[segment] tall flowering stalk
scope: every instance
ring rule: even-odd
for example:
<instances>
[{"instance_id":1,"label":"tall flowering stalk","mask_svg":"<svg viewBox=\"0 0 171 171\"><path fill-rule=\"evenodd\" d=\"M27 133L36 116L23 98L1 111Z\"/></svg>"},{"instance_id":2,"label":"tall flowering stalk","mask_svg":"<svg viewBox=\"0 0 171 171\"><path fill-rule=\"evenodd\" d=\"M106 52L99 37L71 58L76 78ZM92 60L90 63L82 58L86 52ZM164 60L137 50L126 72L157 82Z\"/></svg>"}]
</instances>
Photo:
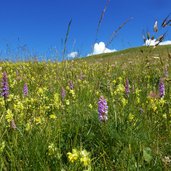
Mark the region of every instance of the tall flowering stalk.
<instances>
[{"instance_id":1,"label":"tall flowering stalk","mask_svg":"<svg viewBox=\"0 0 171 171\"><path fill-rule=\"evenodd\" d=\"M73 90L74 88L73 82L70 80L69 85L70 89Z\"/></svg>"},{"instance_id":2,"label":"tall flowering stalk","mask_svg":"<svg viewBox=\"0 0 171 171\"><path fill-rule=\"evenodd\" d=\"M8 83L7 76L6 72L3 72L2 83L2 95L4 98L6 100L9 94L9 88Z\"/></svg>"},{"instance_id":3,"label":"tall flowering stalk","mask_svg":"<svg viewBox=\"0 0 171 171\"><path fill-rule=\"evenodd\" d=\"M23 89L23 94L24 96L28 96L28 87L26 83L25 82Z\"/></svg>"},{"instance_id":4,"label":"tall flowering stalk","mask_svg":"<svg viewBox=\"0 0 171 171\"><path fill-rule=\"evenodd\" d=\"M164 83L162 79L160 79L159 86L159 94L160 98L163 98L165 94L165 87Z\"/></svg>"},{"instance_id":5,"label":"tall flowering stalk","mask_svg":"<svg viewBox=\"0 0 171 171\"><path fill-rule=\"evenodd\" d=\"M108 108L106 99L102 96L101 96L98 102L98 108L99 120L102 121L107 121L108 119Z\"/></svg>"},{"instance_id":6,"label":"tall flowering stalk","mask_svg":"<svg viewBox=\"0 0 171 171\"><path fill-rule=\"evenodd\" d=\"M66 92L64 88L62 86L61 93L62 100L63 102L66 96Z\"/></svg>"},{"instance_id":7,"label":"tall flowering stalk","mask_svg":"<svg viewBox=\"0 0 171 171\"><path fill-rule=\"evenodd\" d=\"M129 95L130 91L129 85L129 81L130 80L126 79L125 88L125 92L127 96Z\"/></svg>"},{"instance_id":8,"label":"tall flowering stalk","mask_svg":"<svg viewBox=\"0 0 171 171\"><path fill-rule=\"evenodd\" d=\"M15 122L13 118L10 123L10 127L15 130L17 128Z\"/></svg>"},{"instance_id":9,"label":"tall flowering stalk","mask_svg":"<svg viewBox=\"0 0 171 171\"><path fill-rule=\"evenodd\" d=\"M167 65L164 69L164 75L167 79L169 75Z\"/></svg>"}]
</instances>

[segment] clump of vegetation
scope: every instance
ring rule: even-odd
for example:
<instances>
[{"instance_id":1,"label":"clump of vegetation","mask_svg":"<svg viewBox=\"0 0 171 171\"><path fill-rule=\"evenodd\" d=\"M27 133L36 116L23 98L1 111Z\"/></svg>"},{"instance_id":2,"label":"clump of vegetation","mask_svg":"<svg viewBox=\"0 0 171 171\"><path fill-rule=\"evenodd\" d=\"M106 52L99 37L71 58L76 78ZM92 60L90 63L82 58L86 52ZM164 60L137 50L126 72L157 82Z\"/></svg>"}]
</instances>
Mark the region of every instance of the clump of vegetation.
<instances>
[{"instance_id":1,"label":"clump of vegetation","mask_svg":"<svg viewBox=\"0 0 171 171\"><path fill-rule=\"evenodd\" d=\"M0 149L1 161L0 166L1 170L106 170L124 170L128 169L133 170L167 170L171 169L171 147L170 143L171 137L171 102L170 85L171 59L167 55L171 50L169 46L155 48L148 58L148 65L145 56L150 47L146 47L123 51L111 54L104 54L107 56L97 56L73 61L57 62L19 62L15 63L5 62L1 62L0 78L1 82L0 113L0 131L1 135L0 144ZM107 119L103 121L98 117L107 115ZM154 54L160 56L163 64L161 64L160 58L154 58Z\"/></svg>"}]
</instances>

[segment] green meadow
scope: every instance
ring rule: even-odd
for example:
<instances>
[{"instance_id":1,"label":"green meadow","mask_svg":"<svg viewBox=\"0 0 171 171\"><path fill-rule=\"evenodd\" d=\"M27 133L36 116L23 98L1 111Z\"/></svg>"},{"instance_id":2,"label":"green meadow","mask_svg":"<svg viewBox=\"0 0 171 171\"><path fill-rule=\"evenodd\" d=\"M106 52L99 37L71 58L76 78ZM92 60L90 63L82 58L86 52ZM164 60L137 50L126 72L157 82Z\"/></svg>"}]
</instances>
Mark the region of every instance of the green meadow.
<instances>
[{"instance_id":1,"label":"green meadow","mask_svg":"<svg viewBox=\"0 0 171 171\"><path fill-rule=\"evenodd\" d=\"M171 46L159 46L155 48L151 47L141 47L105 54L67 61L59 62L36 61L32 60L25 62L0 62L0 75L1 85L0 108L0 170L5 171L95 171L167 171L171 170L171 76ZM106 120L99 120L99 101L102 96L106 100L108 109L101 114L107 116Z\"/></svg>"}]
</instances>

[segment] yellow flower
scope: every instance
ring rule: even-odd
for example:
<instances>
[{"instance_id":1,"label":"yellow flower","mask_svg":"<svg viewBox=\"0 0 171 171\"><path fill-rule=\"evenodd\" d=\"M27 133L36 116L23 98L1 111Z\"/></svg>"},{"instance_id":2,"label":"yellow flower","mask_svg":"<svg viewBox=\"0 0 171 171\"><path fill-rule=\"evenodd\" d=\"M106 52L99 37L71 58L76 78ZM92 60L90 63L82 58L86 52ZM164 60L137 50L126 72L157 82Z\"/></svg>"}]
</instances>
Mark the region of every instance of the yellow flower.
<instances>
[{"instance_id":1,"label":"yellow flower","mask_svg":"<svg viewBox=\"0 0 171 171\"><path fill-rule=\"evenodd\" d=\"M8 97L7 101L9 101L9 102L13 100L14 100L14 95L12 94L11 93Z\"/></svg>"},{"instance_id":2,"label":"yellow flower","mask_svg":"<svg viewBox=\"0 0 171 171\"><path fill-rule=\"evenodd\" d=\"M81 157L80 160L82 162L84 166L88 166L90 163L90 158L86 156L87 157Z\"/></svg>"},{"instance_id":3,"label":"yellow flower","mask_svg":"<svg viewBox=\"0 0 171 171\"><path fill-rule=\"evenodd\" d=\"M100 94L97 90L96 93L97 96Z\"/></svg>"},{"instance_id":4,"label":"yellow flower","mask_svg":"<svg viewBox=\"0 0 171 171\"><path fill-rule=\"evenodd\" d=\"M0 146L0 153L1 155L5 147L5 141L3 141Z\"/></svg>"},{"instance_id":5,"label":"yellow flower","mask_svg":"<svg viewBox=\"0 0 171 171\"><path fill-rule=\"evenodd\" d=\"M4 98L0 97L0 107L4 107L5 105L5 103Z\"/></svg>"},{"instance_id":6,"label":"yellow flower","mask_svg":"<svg viewBox=\"0 0 171 171\"><path fill-rule=\"evenodd\" d=\"M164 114L161 116L165 119L167 119L167 115L165 114Z\"/></svg>"},{"instance_id":7,"label":"yellow flower","mask_svg":"<svg viewBox=\"0 0 171 171\"><path fill-rule=\"evenodd\" d=\"M48 147L48 155L50 156L55 155L55 154L57 151L57 149L53 143L51 143Z\"/></svg>"},{"instance_id":8,"label":"yellow flower","mask_svg":"<svg viewBox=\"0 0 171 171\"><path fill-rule=\"evenodd\" d=\"M66 90L70 90L70 87L68 86L66 86Z\"/></svg>"},{"instance_id":9,"label":"yellow flower","mask_svg":"<svg viewBox=\"0 0 171 171\"><path fill-rule=\"evenodd\" d=\"M41 124L42 122L42 118L40 117L35 117L34 120L36 124Z\"/></svg>"},{"instance_id":10,"label":"yellow flower","mask_svg":"<svg viewBox=\"0 0 171 171\"><path fill-rule=\"evenodd\" d=\"M141 91L142 90L136 89L135 92L136 95L140 95L139 94Z\"/></svg>"},{"instance_id":11,"label":"yellow flower","mask_svg":"<svg viewBox=\"0 0 171 171\"><path fill-rule=\"evenodd\" d=\"M128 119L130 120L128 121L132 121L135 117L134 115L130 113Z\"/></svg>"},{"instance_id":12,"label":"yellow flower","mask_svg":"<svg viewBox=\"0 0 171 171\"><path fill-rule=\"evenodd\" d=\"M11 122L13 119L13 114L11 110L9 109L8 109L5 117L7 121L7 122Z\"/></svg>"},{"instance_id":13,"label":"yellow flower","mask_svg":"<svg viewBox=\"0 0 171 171\"><path fill-rule=\"evenodd\" d=\"M70 93L75 100L75 94L74 90L70 90Z\"/></svg>"},{"instance_id":14,"label":"yellow flower","mask_svg":"<svg viewBox=\"0 0 171 171\"><path fill-rule=\"evenodd\" d=\"M49 117L51 118L49 119L56 119L57 118L55 114L51 114Z\"/></svg>"},{"instance_id":15,"label":"yellow flower","mask_svg":"<svg viewBox=\"0 0 171 171\"><path fill-rule=\"evenodd\" d=\"M120 85L117 85L115 92L114 90L114 95L115 95L125 92L125 88L123 84L118 84Z\"/></svg>"},{"instance_id":16,"label":"yellow flower","mask_svg":"<svg viewBox=\"0 0 171 171\"><path fill-rule=\"evenodd\" d=\"M89 104L89 108L92 109L93 108L92 104Z\"/></svg>"},{"instance_id":17,"label":"yellow flower","mask_svg":"<svg viewBox=\"0 0 171 171\"><path fill-rule=\"evenodd\" d=\"M82 150L80 154L81 156L80 160L83 164L84 166L88 166L89 165L91 160L90 159L89 154L86 150Z\"/></svg>"},{"instance_id":18,"label":"yellow flower","mask_svg":"<svg viewBox=\"0 0 171 171\"><path fill-rule=\"evenodd\" d=\"M136 97L136 101L138 105L140 102L140 98L138 97Z\"/></svg>"},{"instance_id":19,"label":"yellow flower","mask_svg":"<svg viewBox=\"0 0 171 171\"><path fill-rule=\"evenodd\" d=\"M122 80L122 77L118 77L118 79L121 83Z\"/></svg>"},{"instance_id":20,"label":"yellow flower","mask_svg":"<svg viewBox=\"0 0 171 171\"><path fill-rule=\"evenodd\" d=\"M59 95L60 94L56 93L54 95L54 100L57 104L59 101Z\"/></svg>"},{"instance_id":21,"label":"yellow flower","mask_svg":"<svg viewBox=\"0 0 171 171\"><path fill-rule=\"evenodd\" d=\"M59 109L60 105L61 105L59 98L59 94L57 93L55 93L54 96L54 103L55 107Z\"/></svg>"},{"instance_id":22,"label":"yellow flower","mask_svg":"<svg viewBox=\"0 0 171 171\"><path fill-rule=\"evenodd\" d=\"M67 153L69 161L72 163L77 160L79 156L79 152L75 149L73 149L71 154L71 152L69 152Z\"/></svg>"},{"instance_id":23,"label":"yellow flower","mask_svg":"<svg viewBox=\"0 0 171 171\"><path fill-rule=\"evenodd\" d=\"M155 112L157 110L157 106L155 104L151 104L152 106L153 111Z\"/></svg>"},{"instance_id":24,"label":"yellow flower","mask_svg":"<svg viewBox=\"0 0 171 171\"><path fill-rule=\"evenodd\" d=\"M157 108L156 106L153 106L153 110L154 112L158 109Z\"/></svg>"},{"instance_id":25,"label":"yellow flower","mask_svg":"<svg viewBox=\"0 0 171 171\"><path fill-rule=\"evenodd\" d=\"M14 107L15 111L20 112L18 111L23 111L24 109L24 108L23 104L19 101L15 104L14 103Z\"/></svg>"},{"instance_id":26,"label":"yellow flower","mask_svg":"<svg viewBox=\"0 0 171 171\"><path fill-rule=\"evenodd\" d=\"M80 154L82 155L80 156L89 156L89 152L85 151L87 150L82 150Z\"/></svg>"},{"instance_id":27,"label":"yellow flower","mask_svg":"<svg viewBox=\"0 0 171 171\"><path fill-rule=\"evenodd\" d=\"M27 131L31 130L31 123L29 121L26 125L25 130Z\"/></svg>"},{"instance_id":28,"label":"yellow flower","mask_svg":"<svg viewBox=\"0 0 171 171\"><path fill-rule=\"evenodd\" d=\"M159 104L161 104L162 108L163 106L166 102L162 97L159 101Z\"/></svg>"},{"instance_id":29,"label":"yellow flower","mask_svg":"<svg viewBox=\"0 0 171 171\"><path fill-rule=\"evenodd\" d=\"M37 92L38 92L39 95L42 95L44 92L42 88L39 88Z\"/></svg>"},{"instance_id":30,"label":"yellow flower","mask_svg":"<svg viewBox=\"0 0 171 171\"><path fill-rule=\"evenodd\" d=\"M64 101L67 103L65 104L69 106L70 105L70 101L68 100Z\"/></svg>"},{"instance_id":31,"label":"yellow flower","mask_svg":"<svg viewBox=\"0 0 171 171\"><path fill-rule=\"evenodd\" d=\"M129 101L124 98L122 98L121 101L123 105L123 107L128 103L128 102Z\"/></svg>"}]
</instances>

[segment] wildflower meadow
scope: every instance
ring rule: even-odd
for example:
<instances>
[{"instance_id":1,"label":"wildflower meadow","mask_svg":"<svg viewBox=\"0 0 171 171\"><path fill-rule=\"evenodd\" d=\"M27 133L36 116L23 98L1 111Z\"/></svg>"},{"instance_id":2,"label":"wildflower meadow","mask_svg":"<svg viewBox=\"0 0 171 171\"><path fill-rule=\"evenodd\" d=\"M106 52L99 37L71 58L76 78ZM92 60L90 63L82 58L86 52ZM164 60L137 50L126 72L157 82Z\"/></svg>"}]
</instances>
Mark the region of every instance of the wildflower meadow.
<instances>
[{"instance_id":1,"label":"wildflower meadow","mask_svg":"<svg viewBox=\"0 0 171 171\"><path fill-rule=\"evenodd\" d=\"M50 170L69 171L88 171L92 170L96 171L141 170L147 171L152 170L156 171L171 170L171 91L170 87L171 75L171 71L170 46L154 48L148 47L139 48L128 51L119 52L103 55L99 55L83 59L59 62L42 62L38 61L18 62L0 62L0 75L1 85L0 108L0 170L8 171L10 170L23 171L27 170L44 171ZM154 52L149 54L149 49Z\"/></svg>"}]
</instances>

